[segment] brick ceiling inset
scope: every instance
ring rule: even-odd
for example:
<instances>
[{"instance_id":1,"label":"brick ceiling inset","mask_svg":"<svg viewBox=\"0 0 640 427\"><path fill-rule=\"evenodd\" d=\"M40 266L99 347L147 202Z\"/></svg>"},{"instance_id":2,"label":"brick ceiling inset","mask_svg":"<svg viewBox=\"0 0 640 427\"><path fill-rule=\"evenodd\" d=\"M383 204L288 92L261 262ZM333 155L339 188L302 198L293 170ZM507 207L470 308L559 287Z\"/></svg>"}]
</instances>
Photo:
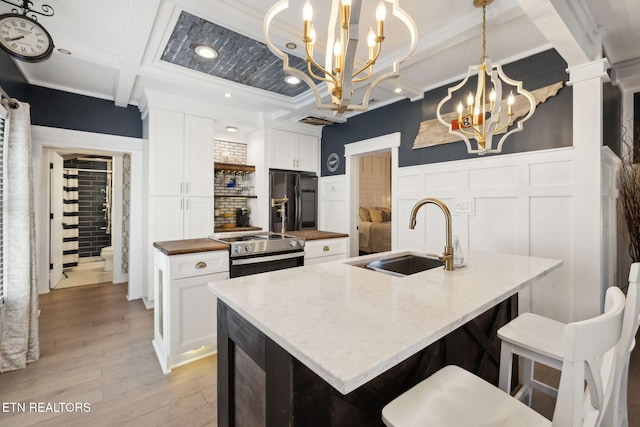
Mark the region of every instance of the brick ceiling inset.
<instances>
[{"instance_id":1,"label":"brick ceiling inset","mask_svg":"<svg viewBox=\"0 0 640 427\"><path fill-rule=\"evenodd\" d=\"M265 44L252 39L183 11L182 11L163 53L161 59L170 63L242 84L293 97L305 92L308 88L307 84L290 85L284 82L285 75L282 69L282 60L275 56ZM203 59L196 55L192 48L200 44L209 45L218 51L218 57L214 59ZM306 69L305 61L291 54L290 59L290 66L303 70Z\"/></svg>"}]
</instances>

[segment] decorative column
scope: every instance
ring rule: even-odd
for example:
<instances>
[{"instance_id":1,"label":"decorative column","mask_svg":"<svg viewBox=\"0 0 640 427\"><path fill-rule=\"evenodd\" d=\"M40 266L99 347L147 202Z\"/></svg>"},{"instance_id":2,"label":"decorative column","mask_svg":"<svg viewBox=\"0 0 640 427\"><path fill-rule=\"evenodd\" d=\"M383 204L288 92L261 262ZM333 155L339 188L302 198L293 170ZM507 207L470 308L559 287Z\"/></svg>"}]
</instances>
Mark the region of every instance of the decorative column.
<instances>
[{"instance_id":1,"label":"decorative column","mask_svg":"<svg viewBox=\"0 0 640 427\"><path fill-rule=\"evenodd\" d=\"M573 145L575 153L574 170L575 190L573 244L574 251L573 282L573 320L589 318L600 313L603 302L604 289L613 283L605 283L603 266L604 258L603 247L602 186L603 104L603 83L610 81L607 72L610 63L604 58L569 68L570 80L567 84L573 87Z\"/></svg>"}]
</instances>

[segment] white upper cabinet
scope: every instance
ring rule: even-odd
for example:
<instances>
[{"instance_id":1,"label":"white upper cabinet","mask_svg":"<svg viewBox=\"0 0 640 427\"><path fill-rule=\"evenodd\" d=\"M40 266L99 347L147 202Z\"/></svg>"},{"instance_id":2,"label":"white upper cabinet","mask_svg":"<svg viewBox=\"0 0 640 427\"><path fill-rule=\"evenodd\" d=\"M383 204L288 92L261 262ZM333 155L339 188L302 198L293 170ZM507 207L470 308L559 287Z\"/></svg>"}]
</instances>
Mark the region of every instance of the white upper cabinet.
<instances>
[{"instance_id":1,"label":"white upper cabinet","mask_svg":"<svg viewBox=\"0 0 640 427\"><path fill-rule=\"evenodd\" d=\"M291 132L276 129L272 129L268 146L268 150L269 168L278 169L294 170L315 172L318 173L319 143L318 137L314 136Z\"/></svg>"},{"instance_id":2,"label":"white upper cabinet","mask_svg":"<svg viewBox=\"0 0 640 427\"><path fill-rule=\"evenodd\" d=\"M184 114L182 113L158 109L151 112L149 146L149 195L181 195L181 187L183 186L184 162Z\"/></svg>"},{"instance_id":3,"label":"white upper cabinet","mask_svg":"<svg viewBox=\"0 0 640 427\"><path fill-rule=\"evenodd\" d=\"M188 115L178 112L159 109L153 109L151 113L149 147L149 194L155 196L194 196L211 197L213 193L213 153L214 123L212 119Z\"/></svg>"},{"instance_id":4,"label":"white upper cabinet","mask_svg":"<svg viewBox=\"0 0 640 427\"><path fill-rule=\"evenodd\" d=\"M197 196L212 196L213 192L214 172L213 168L214 148L214 121L206 118L194 116L185 115L185 167L183 176L184 182L184 195L192 197Z\"/></svg>"}]
</instances>

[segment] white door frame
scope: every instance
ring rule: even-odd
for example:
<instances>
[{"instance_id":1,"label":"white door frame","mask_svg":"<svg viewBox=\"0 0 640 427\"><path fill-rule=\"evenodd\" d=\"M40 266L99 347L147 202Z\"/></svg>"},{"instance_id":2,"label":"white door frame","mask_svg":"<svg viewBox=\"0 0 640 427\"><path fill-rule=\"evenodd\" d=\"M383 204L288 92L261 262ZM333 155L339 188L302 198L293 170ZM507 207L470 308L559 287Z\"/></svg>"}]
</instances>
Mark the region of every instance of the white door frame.
<instances>
[{"instance_id":1,"label":"white door frame","mask_svg":"<svg viewBox=\"0 0 640 427\"><path fill-rule=\"evenodd\" d=\"M397 199L393 193L397 177L398 161L398 148L401 142L401 133L394 133L352 143L345 145L345 170L347 182L347 205L349 230L350 242L349 246L351 257L358 256L359 252L359 246L358 242L359 232L358 228L359 222L359 169L360 157L382 151L391 150L391 178L392 200L392 222L396 216L393 213L397 212ZM392 233L392 250L397 249L397 238L396 233Z\"/></svg>"},{"instance_id":2,"label":"white door frame","mask_svg":"<svg viewBox=\"0 0 640 427\"><path fill-rule=\"evenodd\" d=\"M40 249L37 253L36 259L38 275L38 293L47 293L49 289L49 208L48 203L49 181L49 149L74 149L86 151L98 151L119 154L129 154L131 158L131 167L129 251L128 298L131 300L143 297L143 206L144 201L143 192L143 139L37 126L31 126L32 134L32 156L37 245ZM121 232L114 231L114 240L121 238ZM114 265L116 255L115 250L116 242L114 246Z\"/></svg>"},{"instance_id":3,"label":"white door frame","mask_svg":"<svg viewBox=\"0 0 640 427\"><path fill-rule=\"evenodd\" d=\"M63 159L61 155L53 152L50 161L51 165L49 183L49 202L51 218L50 219L50 249L49 253L50 267L49 287L52 289L57 286L63 275L63 253L64 249L63 214L63 201L64 197L63 193Z\"/></svg>"}]
</instances>

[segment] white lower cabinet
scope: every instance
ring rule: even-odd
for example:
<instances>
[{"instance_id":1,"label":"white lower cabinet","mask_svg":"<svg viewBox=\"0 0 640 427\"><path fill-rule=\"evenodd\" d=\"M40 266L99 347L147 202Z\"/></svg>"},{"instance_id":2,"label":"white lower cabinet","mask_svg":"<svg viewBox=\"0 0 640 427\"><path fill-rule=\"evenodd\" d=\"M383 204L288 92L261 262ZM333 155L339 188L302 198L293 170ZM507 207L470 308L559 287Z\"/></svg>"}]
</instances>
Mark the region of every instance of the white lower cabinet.
<instances>
[{"instance_id":1,"label":"white lower cabinet","mask_svg":"<svg viewBox=\"0 0 640 427\"><path fill-rule=\"evenodd\" d=\"M310 265L347 258L348 238L335 238L331 239L324 239L307 241L305 245L305 265Z\"/></svg>"},{"instance_id":2,"label":"white lower cabinet","mask_svg":"<svg viewBox=\"0 0 640 427\"><path fill-rule=\"evenodd\" d=\"M217 316L216 297L207 290L208 282L229 279L228 251L216 251L168 256L158 249L154 249L154 284L156 297L154 311L154 334L153 345L164 374L170 373L173 368L216 353L217 349Z\"/></svg>"}]
</instances>

